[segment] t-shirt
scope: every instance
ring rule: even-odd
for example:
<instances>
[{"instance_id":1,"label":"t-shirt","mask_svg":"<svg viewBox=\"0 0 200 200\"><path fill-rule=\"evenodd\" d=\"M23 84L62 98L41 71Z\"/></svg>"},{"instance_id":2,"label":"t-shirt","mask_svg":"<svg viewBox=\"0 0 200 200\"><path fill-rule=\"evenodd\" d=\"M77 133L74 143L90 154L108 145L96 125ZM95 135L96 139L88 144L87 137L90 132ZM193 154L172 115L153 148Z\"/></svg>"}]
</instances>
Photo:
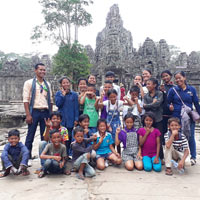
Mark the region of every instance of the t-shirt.
<instances>
[{"instance_id":1,"label":"t-shirt","mask_svg":"<svg viewBox=\"0 0 200 200\"><path fill-rule=\"evenodd\" d=\"M48 143L43 151L44 154L46 155L57 156L61 156L62 158L66 157L66 146L62 144L59 144L61 145L57 148L56 149L52 143L49 143L49 145Z\"/></svg>"},{"instance_id":2,"label":"t-shirt","mask_svg":"<svg viewBox=\"0 0 200 200\"><path fill-rule=\"evenodd\" d=\"M69 140L69 136L67 128L63 127L65 126L60 126L60 128L58 129L62 137L62 141L64 141L64 142ZM45 130L43 134L43 137L46 133L46 127ZM50 130L53 130L53 128L51 125Z\"/></svg>"},{"instance_id":3,"label":"t-shirt","mask_svg":"<svg viewBox=\"0 0 200 200\"><path fill-rule=\"evenodd\" d=\"M185 150L188 149L188 142L184 134L182 133L181 133L179 138L178 139L173 141L172 144L175 150L180 152L184 153ZM166 142L170 139L171 133L168 131L169 132L165 133L164 138L165 138L165 142Z\"/></svg>"},{"instance_id":4,"label":"t-shirt","mask_svg":"<svg viewBox=\"0 0 200 200\"><path fill-rule=\"evenodd\" d=\"M89 117L90 118L89 123L89 127L96 127L97 125L98 117L98 113L94 105L95 103L95 99L89 99L87 96L85 99L84 105L84 109L83 114L87 114Z\"/></svg>"},{"instance_id":5,"label":"t-shirt","mask_svg":"<svg viewBox=\"0 0 200 200\"><path fill-rule=\"evenodd\" d=\"M112 135L110 133L106 132L105 136L102 143L101 143L99 147L96 151L96 153L101 155L104 154L110 153L112 152L109 146L114 143L113 138L112 140ZM97 134L97 144L99 143L100 135L99 132L95 133L96 136Z\"/></svg>"},{"instance_id":6,"label":"t-shirt","mask_svg":"<svg viewBox=\"0 0 200 200\"><path fill-rule=\"evenodd\" d=\"M134 106L124 106L123 109L123 118L129 111L134 115L140 117L140 114L137 107L137 104L132 105ZM139 99L138 98L138 102L141 108L143 108L143 102Z\"/></svg>"},{"instance_id":7,"label":"t-shirt","mask_svg":"<svg viewBox=\"0 0 200 200\"><path fill-rule=\"evenodd\" d=\"M158 129L154 128L152 132L147 136L146 140L143 145L142 148L142 156L147 156L152 157L156 156L157 150L157 143L156 139L161 135L160 131ZM145 128L140 128L137 133L142 136L144 136L146 132Z\"/></svg>"},{"instance_id":8,"label":"t-shirt","mask_svg":"<svg viewBox=\"0 0 200 200\"><path fill-rule=\"evenodd\" d=\"M105 100L107 101L103 101L103 105L106 106L106 110L108 113L108 110L114 110L118 109L116 110L120 111L120 107L122 107L124 102L120 100L118 100L117 99L116 103L115 104L111 104L110 100ZM118 101L118 104L117 102L117 101Z\"/></svg>"}]
</instances>

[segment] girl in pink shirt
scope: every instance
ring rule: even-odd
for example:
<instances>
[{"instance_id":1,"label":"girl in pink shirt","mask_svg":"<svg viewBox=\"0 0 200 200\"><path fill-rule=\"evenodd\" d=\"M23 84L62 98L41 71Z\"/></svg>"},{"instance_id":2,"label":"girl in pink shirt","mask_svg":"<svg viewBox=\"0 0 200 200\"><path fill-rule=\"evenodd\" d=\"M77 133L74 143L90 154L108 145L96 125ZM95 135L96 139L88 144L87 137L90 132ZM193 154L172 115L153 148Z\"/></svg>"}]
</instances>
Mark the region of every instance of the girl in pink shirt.
<instances>
[{"instance_id":1,"label":"girl in pink shirt","mask_svg":"<svg viewBox=\"0 0 200 200\"><path fill-rule=\"evenodd\" d=\"M152 112L148 112L144 114L142 121L144 128L140 128L137 133L139 134L139 142L142 150L143 162L144 170L147 171L151 171L153 167L153 169L157 172L160 172L161 170L161 161L159 157L160 145L160 136L161 134L159 130L155 128L154 129L155 119L154 115Z\"/></svg>"}]
</instances>

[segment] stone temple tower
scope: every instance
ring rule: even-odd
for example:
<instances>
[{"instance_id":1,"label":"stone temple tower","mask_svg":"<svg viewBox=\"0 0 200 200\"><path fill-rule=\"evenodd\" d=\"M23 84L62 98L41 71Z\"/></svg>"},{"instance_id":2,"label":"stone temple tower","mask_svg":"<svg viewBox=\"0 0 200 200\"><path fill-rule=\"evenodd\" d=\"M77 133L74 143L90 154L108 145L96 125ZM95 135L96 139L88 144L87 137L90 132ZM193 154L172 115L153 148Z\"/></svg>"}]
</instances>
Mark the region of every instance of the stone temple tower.
<instances>
[{"instance_id":1,"label":"stone temple tower","mask_svg":"<svg viewBox=\"0 0 200 200\"><path fill-rule=\"evenodd\" d=\"M117 79L121 82L125 82L125 76L130 73L130 69L133 68L133 59L135 50L133 48L131 32L126 30L123 26L123 22L120 15L118 5L114 4L111 8L107 16L106 23L106 27L102 31L98 33L96 40L95 61L94 71L98 76L104 82L104 76L106 72L110 70L115 72Z\"/></svg>"}]
</instances>

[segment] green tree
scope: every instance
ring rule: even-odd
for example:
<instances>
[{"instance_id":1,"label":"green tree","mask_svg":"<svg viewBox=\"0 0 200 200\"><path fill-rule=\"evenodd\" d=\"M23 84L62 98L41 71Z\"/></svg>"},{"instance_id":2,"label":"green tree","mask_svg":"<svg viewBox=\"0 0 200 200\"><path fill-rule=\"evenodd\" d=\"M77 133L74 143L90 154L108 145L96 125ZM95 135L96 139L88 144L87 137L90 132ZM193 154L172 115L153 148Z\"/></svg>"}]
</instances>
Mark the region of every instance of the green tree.
<instances>
[{"instance_id":1,"label":"green tree","mask_svg":"<svg viewBox=\"0 0 200 200\"><path fill-rule=\"evenodd\" d=\"M92 16L86 11L85 7L88 6L94 2L90 0L40 0L39 3L43 6L42 13L44 16L44 23L38 26L34 27L33 32L33 36L32 34L31 39L35 40L40 41L40 39L47 39L51 40L59 45L71 44L72 39L71 34L73 25L75 28L75 33L74 40L78 40L78 27L83 26L85 26L91 23L92 23Z\"/></svg>"},{"instance_id":2,"label":"green tree","mask_svg":"<svg viewBox=\"0 0 200 200\"><path fill-rule=\"evenodd\" d=\"M89 60L86 54L85 48L81 45L76 42L72 44L73 45L67 44L65 45L60 47L57 54L54 56L53 57L53 73L57 75L64 75L68 76L71 80L75 82L81 77L85 77L90 74L89 73L91 65L89 62Z\"/></svg>"}]
</instances>

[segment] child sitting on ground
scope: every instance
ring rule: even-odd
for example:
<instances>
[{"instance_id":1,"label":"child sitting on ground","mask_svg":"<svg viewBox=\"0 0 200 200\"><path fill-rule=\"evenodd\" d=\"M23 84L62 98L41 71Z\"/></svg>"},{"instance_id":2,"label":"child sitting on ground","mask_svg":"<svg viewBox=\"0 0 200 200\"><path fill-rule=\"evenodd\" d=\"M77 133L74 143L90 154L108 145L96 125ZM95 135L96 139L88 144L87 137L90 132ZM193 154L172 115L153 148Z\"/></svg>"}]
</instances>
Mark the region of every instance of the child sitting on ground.
<instances>
[{"instance_id":1,"label":"child sitting on ground","mask_svg":"<svg viewBox=\"0 0 200 200\"><path fill-rule=\"evenodd\" d=\"M172 175L173 173L171 168L172 164L171 160L173 159L176 161L178 161L178 168L179 170L183 169L185 165L189 166L191 165L189 157L189 151L188 142L185 136L180 130L181 126L180 125L180 120L177 118L173 117L168 120L168 125L169 131L164 135L166 147L164 157L165 155L165 162L166 170L165 174L168 175Z\"/></svg>"},{"instance_id":2,"label":"child sitting on ground","mask_svg":"<svg viewBox=\"0 0 200 200\"><path fill-rule=\"evenodd\" d=\"M54 111L56 112L52 112L50 116L50 119L45 120L46 127L43 135L44 139L44 140L39 142L39 156L40 156L46 146L50 142L50 138L49 134L50 130L56 129L59 130L59 131L61 135L61 143L66 145L66 141L68 141L69 140L68 131L64 126L61 126L62 116L59 111ZM41 166L43 166L45 161L42 158L41 161ZM35 172L38 173L39 173L40 169Z\"/></svg>"},{"instance_id":3,"label":"child sitting on ground","mask_svg":"<svg viewBox=\"0 0 200 200\"><path fill-rule=\"evenodd\" d=\"M90 119L89 128L94 134L97 131L96 126L97 126L98 114L97 109L98 111L98 103L95 92L96 91L95 86L96 85L88 84L87 90L81 98L80 100L80 104L83 105L84 105L84 109L83 114L88 114L88 115Z\"/></svg>"},{"instance_id":4,"label":"child sitting on ground","mask_svg":"<svg viewBox=\"0 0 200 200\"><path fill-rule=\"evenodd\" d=\"M141 149L139 146L138 136L135 128L134 127L134 115L131 113L129 113L125 115L124 120L126 126L125 129L121 130L120 127L117 128L116 133L115 144L118 145L122 142L123 144L124 149L122 153L122 160L123 160L125 164L125 168L130 171L134 169L134 165L138 170L142 170L143 168L142 158L141 153Z\"/></svg>"},{"instance_id":5,"label":"child sitting on ground","mask_svg":"<svg viewBox=\"0 0 200 200\"><path fill-rule=\"evenodd\" d=\"M95 135L90 137L91 138L84 138L84 129L81 127L76 127L74 130L74 136L75 140L71 145L71 146L73 153L72 160L74 168L78 171L77 178L84 180L84 175L83 175L84 173L86 177L91 177L95 176L95 171L89 164L90 159L91 157L95 157L96 154L95 151L92 151L93 147L92 145L88 146L88 142L89 143L92 141L96 140L97 137Z\"/></svg>"},{"instance_id":6,"label":"child sitting on ground","mask_svg":"<svg viewBox=\"0 0 200 200\"><path fill-rule=\"evenodd\" d=\"M111 161L113 163L117 165L120 165L122 161L120 154L116 152L113 146L114 141L113 143L112 135L106 131L107 129L107 123L105 119L99 119L97 123L98 132L95 134L97 137L97 141L94 141L94 150L96 150L97 168L101 170L104 170L107 164L105 161L107 159Z\"/></svg>"},{"instance_id":7,"label":"child sitting on ground","mask_svg":"<svg viewBox=\"0 0 200 200\"><path fill-rule=\"evenodd\" d=\"M156 172L160 172L162 168L161 163L161 161L159 157L160 145L160 136L161 134L159 130L155 128L154 127L155 121L155 117L153 113L149 112L148 112L144 114L142 121L144 128L140 128L137 132L139 135L139 142L142 150L143 162L144 170L147 171L151 171L152 169L153 168Z\"/></svg>"},{"instance_id":8,"label":"child sitting on ground","mask_svg":"<svg viewBox=\"0 0 200 200\"><path fill-rule=\"evenodd\" d=\"M58 129L54 129L49 132L50 133L50 137L51 143L47 144L45 148L40 156L40 158L45 160L43 167L38 176L40 178L44 177L47 173L56 173L54 174L63 173L68 175L68 174L66 170L65 159L67 155L66 154L66 147L65 145L61 143L61 135L59 130Z\"/></svg>"},{"instance_id":9,"label":"child sitting on ground","mask_svg":"<svg viewBox=\"0 0 200 200\"><path fill-rule=\"evenodd\" d=\"M14 130L9 131L8 136L8 142L5 146L1 156L4 173L0 174L0 177L3 177L8 175L12 172L15 176L16 175L22 174L23 176L28 175L29 175L28 167L29 151L25 145L20 142L20 132L16 129L12 129Z\"/></svg>"}]
</instances>

